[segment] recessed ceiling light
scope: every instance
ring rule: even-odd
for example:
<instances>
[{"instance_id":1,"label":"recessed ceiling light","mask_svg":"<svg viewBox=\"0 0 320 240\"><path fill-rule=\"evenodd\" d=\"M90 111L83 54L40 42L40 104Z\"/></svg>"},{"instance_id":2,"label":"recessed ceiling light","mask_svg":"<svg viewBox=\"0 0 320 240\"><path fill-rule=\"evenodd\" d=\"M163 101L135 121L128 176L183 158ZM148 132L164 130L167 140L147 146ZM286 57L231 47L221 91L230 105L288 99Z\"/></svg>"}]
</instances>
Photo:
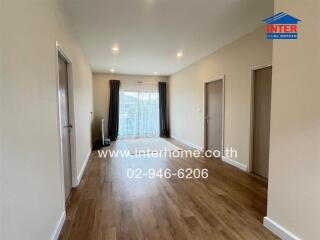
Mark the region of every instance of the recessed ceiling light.
<instances>
[{"instance_id":1,"label":"recessed ceiling light","mask_svg":"<svg viewBox=\"0 0 320 240\"><path fill-rule=\"evenodd\" d=\"M116 71L114 69L110 69L110 72L114 73Z\"/></svg>"},{"instance_id":2,"label":"recessed ceiling light","mask_svg":"<svg viewBox=\"0 0 320 240\"><path fill-rule=\"evenodd\" d=\"M183 56L183 52L178 52L177 54L177 58L182 58Z\"/></svg>"},{"instance_id":3,"label":"recessed ceiling light","mask_svg":"<svg viewBox=\"0 0 320 240\"><path fill-rule=\"evenodd\" d=\"M114 46L113 48L112 46L112 51L114 54L118 54L120 50L118 46Z\"/></svg>"},{"instance_id":4,"label":"recessed ceiling light","mask_svg":"<svg viewBox=\"0 0 320 240\"><path fill-rule=\"evenodd\" d=\"M154 75L158 75L158 72L154 72Z\"/></svg>"}]
</instances>

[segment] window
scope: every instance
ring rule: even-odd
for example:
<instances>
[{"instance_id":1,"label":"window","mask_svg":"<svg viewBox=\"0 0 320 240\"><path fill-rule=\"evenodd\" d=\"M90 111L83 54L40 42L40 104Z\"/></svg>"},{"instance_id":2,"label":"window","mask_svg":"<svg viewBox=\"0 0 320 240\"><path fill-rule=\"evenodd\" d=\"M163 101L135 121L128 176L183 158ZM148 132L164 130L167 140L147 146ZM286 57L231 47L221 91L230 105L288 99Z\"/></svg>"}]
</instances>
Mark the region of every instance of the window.
<instances>
[{"instance_id":1,"label":"window","mask_svg":"<svg viewBox=\"0 0 320 240\"><path fill-rule=\"evenodd\" d=\"M138 84L122 84L120 90L119 129L119 138L138 137L159 137L159 95L157 85L153 84L144 84L140 83Z\"/></svg>"}]
</instances>

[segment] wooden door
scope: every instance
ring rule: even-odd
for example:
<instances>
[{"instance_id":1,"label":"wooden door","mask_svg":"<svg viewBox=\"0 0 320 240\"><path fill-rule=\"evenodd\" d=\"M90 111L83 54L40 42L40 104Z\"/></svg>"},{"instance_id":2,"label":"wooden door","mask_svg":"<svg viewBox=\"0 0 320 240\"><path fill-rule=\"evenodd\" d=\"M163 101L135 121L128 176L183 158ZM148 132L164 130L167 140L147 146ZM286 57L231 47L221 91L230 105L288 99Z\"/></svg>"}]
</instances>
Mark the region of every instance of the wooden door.
<instances>
[{"instance_id":1,"label":"wooden door","mask_svg":"<svg viewBox=\"0 0 320 240\"><path fill-rule=\"evenodd\" d=\"M70 133L72 126L69 120L69 107L68 84L68 65L62 56L59 55L59 101L60 121L62 140L62 147L64 175L65 195L65 199L67 199L71 191L72 185L71 157Z\"/></svg>"},{"instance_id":2,"label":"wooden door","mask_svg":"<svg viewBox=\"0 0 320 240\"><path fill-rule=\"evenodd\" d=\"M271 102L272 71L272 67L266 67L266 68L255 70L254 75L254 83L253 114L253 149L252 158L253 168L253 172L266 178L268 177L269 155L270 124Z\"/></svg>"},{"instance_id":3,"label":"wooden door","mask_svg":"<svg viewBox=\"0 0 320 240\"><path fill-rule=\"evenodd\" d=\"M223 121L223 80L217 80L206 84L206 144L207 150L213 151L218 150L222 152L222 141L223 135L222 137Z\"/></svg>"}]
</instances>

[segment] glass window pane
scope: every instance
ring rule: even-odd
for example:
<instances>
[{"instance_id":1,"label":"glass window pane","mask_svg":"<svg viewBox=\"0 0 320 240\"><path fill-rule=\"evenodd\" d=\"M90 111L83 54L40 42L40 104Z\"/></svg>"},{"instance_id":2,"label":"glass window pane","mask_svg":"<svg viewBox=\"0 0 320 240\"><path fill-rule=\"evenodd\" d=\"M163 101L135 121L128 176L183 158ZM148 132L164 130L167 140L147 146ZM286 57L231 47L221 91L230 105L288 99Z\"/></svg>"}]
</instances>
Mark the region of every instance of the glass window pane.
<instances>
[{"instance_id":1,"label":"glass window pane","mask_svg":"<svg viewBox=\"0 0 320 240\"><path fill-rule=\"evenodd\" d=\"M155 137L159 136L159 96L158 92L120 92L120 96L119 129L119 137Z\"/></svg>"}]
</instances>

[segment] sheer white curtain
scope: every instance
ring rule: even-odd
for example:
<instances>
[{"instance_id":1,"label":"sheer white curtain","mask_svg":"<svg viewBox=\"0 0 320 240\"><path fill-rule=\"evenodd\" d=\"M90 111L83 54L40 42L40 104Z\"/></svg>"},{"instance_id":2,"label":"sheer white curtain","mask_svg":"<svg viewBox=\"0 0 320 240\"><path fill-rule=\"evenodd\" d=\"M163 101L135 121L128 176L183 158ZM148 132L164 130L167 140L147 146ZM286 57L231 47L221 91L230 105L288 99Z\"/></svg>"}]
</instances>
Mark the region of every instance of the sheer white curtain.
<instances>
[{"instance_id":1,"label":"sheer white curtain","mask_svg":"<svg viewBox=\"0 0 320 240\"><path fill-rule=\"evenodd\" d=\"M119 115L119 138L138 137L159 137L159 98L158 87L156 83L131 83L121 82L120 92Z\"/></svg>"}]
</instances>

